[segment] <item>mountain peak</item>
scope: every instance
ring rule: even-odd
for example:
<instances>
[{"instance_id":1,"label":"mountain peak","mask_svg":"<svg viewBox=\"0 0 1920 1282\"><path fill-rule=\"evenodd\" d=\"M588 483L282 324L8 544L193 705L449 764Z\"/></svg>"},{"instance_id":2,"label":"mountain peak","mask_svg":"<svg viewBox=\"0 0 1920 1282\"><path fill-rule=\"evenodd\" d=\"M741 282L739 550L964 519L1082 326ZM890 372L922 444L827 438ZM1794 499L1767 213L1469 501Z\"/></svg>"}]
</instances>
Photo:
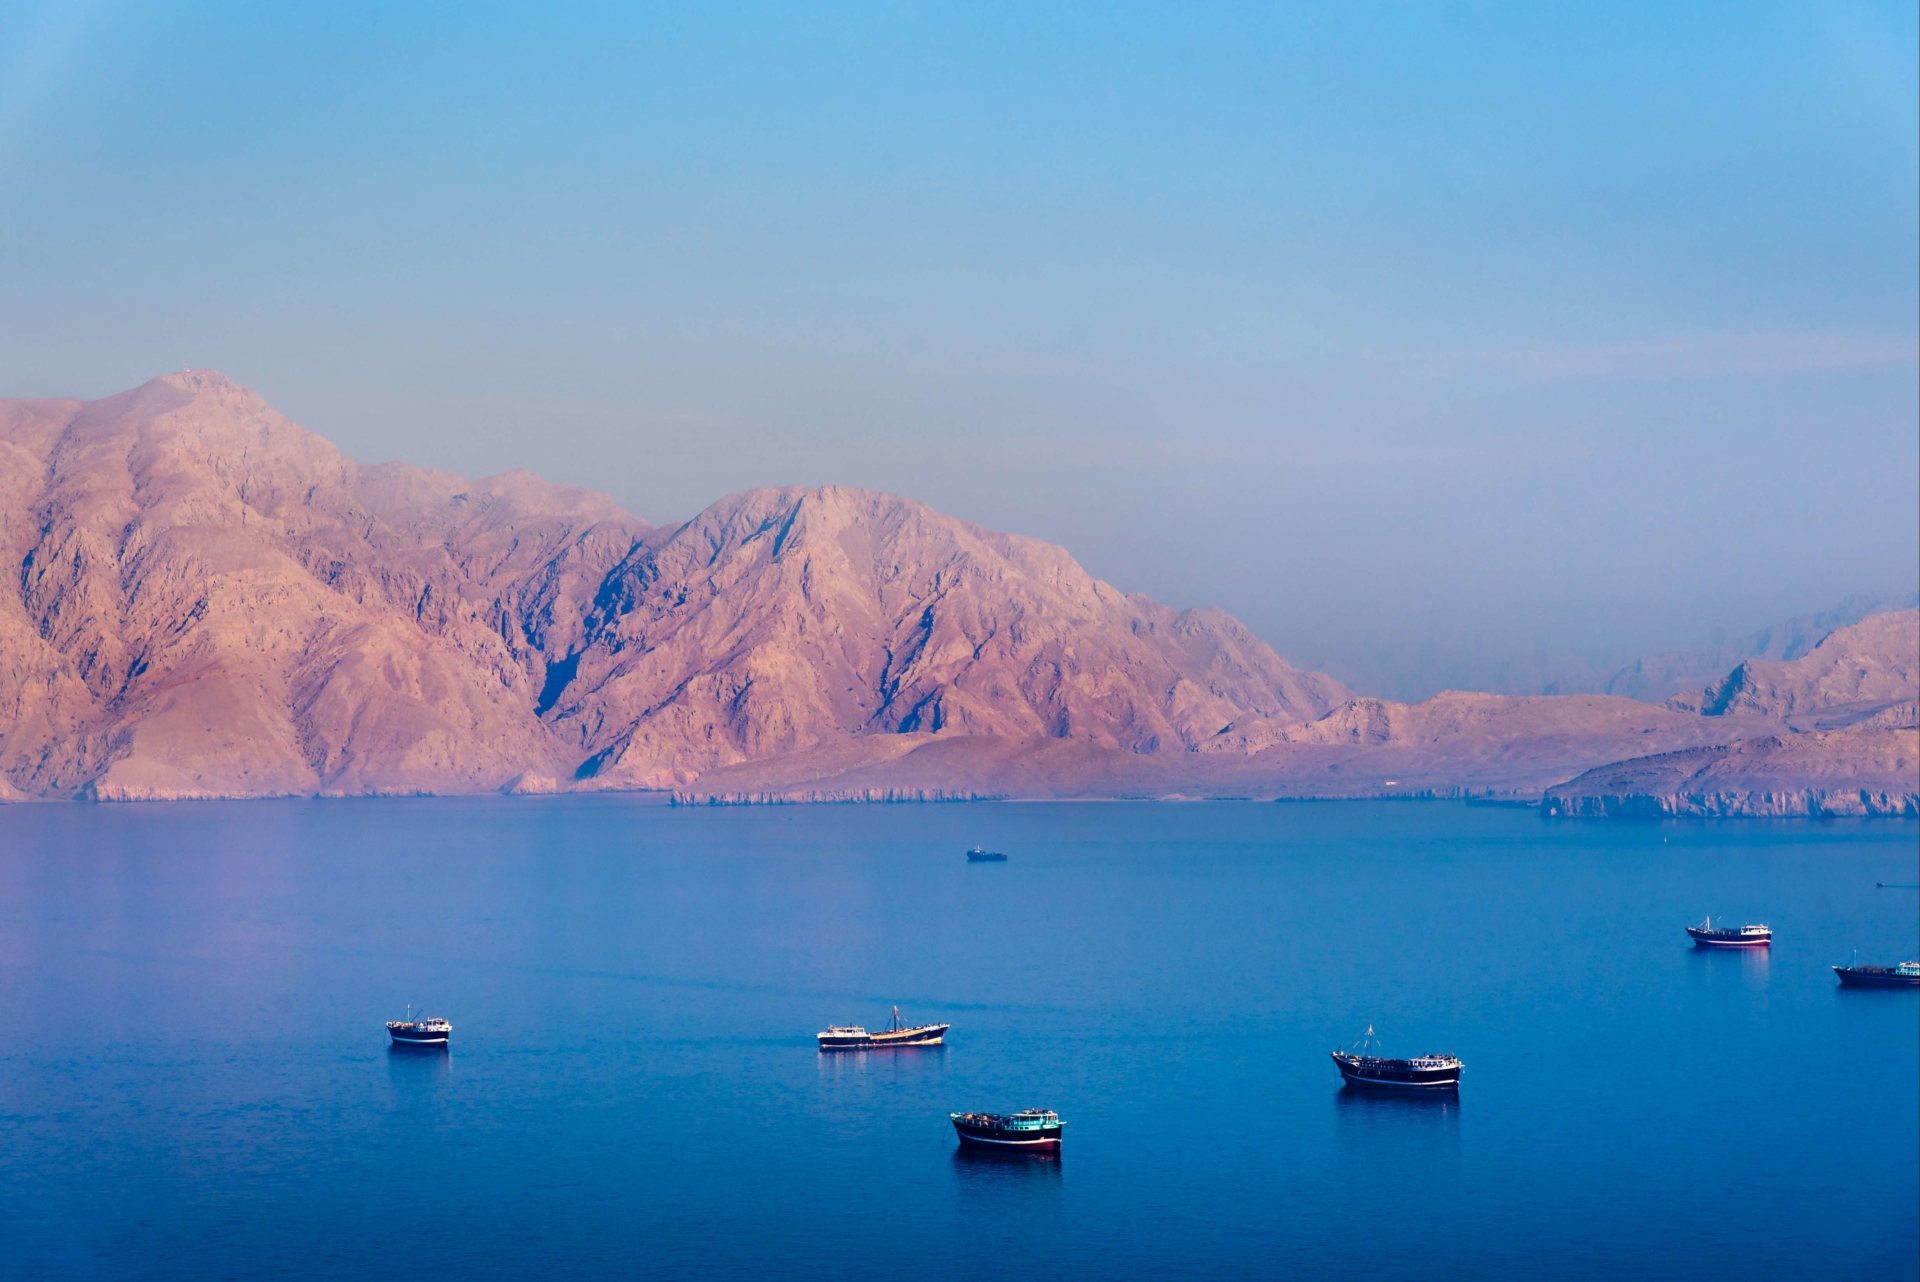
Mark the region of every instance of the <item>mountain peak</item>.
<instances>
[{"instance_id":1,"label":"mountain peak","mask_svg":"<svg viewBox=\"0 0 1920 1282\"><path fill-rule=\"evenodd\" d=\"M893 734L1062 739L1134 754L1186 750L1247 715L1284 723L1319 717L1348 693L1330 678L1295 670L1223 612L1171 610L1093 579L1063 548L982 528L901 496L843 486L771 487L728 496L676 529L654 530L596 492L554 486L523 470L477 481L397 463L359 465L218 371L188 369L99 401L0 405L0 446L21 455L5 496L4 553L28 568L15 592L0 593L0 729L0 773L22 791L133 797L495 787L519 777L579 777L597 786L664 786L718 766Z\"/></svg>"}]
</instances>

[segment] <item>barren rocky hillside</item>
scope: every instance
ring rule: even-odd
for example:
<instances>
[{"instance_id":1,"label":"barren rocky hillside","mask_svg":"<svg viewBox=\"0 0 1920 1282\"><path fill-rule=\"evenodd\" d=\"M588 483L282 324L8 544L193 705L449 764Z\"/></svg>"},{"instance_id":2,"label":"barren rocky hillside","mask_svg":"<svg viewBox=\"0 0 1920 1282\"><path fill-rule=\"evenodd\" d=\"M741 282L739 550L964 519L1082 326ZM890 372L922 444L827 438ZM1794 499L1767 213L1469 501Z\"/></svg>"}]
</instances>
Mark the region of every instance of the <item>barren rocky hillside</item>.
<instances>
[{"instance_id":1,"label":"barren rocky hillside","mask_svg":"<svg viewBox=\"0 0 1920 1282\"><path fill-rule=\"evenodd\" d=\"M0 795L122 798L662 786L719 766L897 732L1063 738L1132 753L1185 750L1240 717L1311 720L1349 696L1336 681L1295 670L1224 613L1170 610L1092 579L1060 548L979 529L902 498L843 489L759 491L726 499L678 530L654 530L598 494L549 485L523 472L476 482L399 464L359 465L219 374L188 371L101 401L0 402L0 552L17 570L0 604Z\"/></svg>"},{"instance_id":2,"label":"barren rocky hillside","mask_svg":"<svg viewBox=\"0 0 1920 1282\"><path fill-rule=\"evenodd\" d=\"M1833 631L1803 657L1782 663L1748 660L1698 694L1676 696L1669 705L1710 716L1747 715L1774 718L1800 729L1831 728L1871 720L1880 725L1914 725L1916 692L1920 692L1920 610L1883 613Z\"/></svg>"},{"instance_id":3,"label":"barren rocky hillside","mask_svg":"<svg viewBox=\"0 0 1920 1282\"><path fill-rule=\"evenodd\" d=\"M164 377L104 401L0 402L0 549L18 572L0 600L0 773L23 794L153 797L491 788L526 768L565 769L565 753L534 713L550 650L578 643L583 613L605 575L650 530L602 496L512 474L480 483L400 465L360 466L218 374L195 372Z\"/></svg>"},{"instance_id":4,"label":"barren rocky hillside","mask_svg":"<svg viewBox=\"0 0 1920 1282\"><path fill-rule=\"evenodd\" d=\"M1883 613L1833 631L1803 657L1785 662L1747 661L1697 696L1675 696L1668 707L1740 729L1739 735L1720 746L1628 759L1586 772L1547 793L1548 811L1568 815L1843 815L1920 813L1920 610Z\"/></svg>"},{"instance_id":5,"label":"barren rocky hillside","mask_svg":"<svg viewBox=\"0 0 1920 1282\"><path fill-rule=\"evenodd\" d=\"M1662 788L1682 758L1709 772L1784 770L1903 794L1880 776L1911 758L1818 732L1912 726L1920 631L1914 612L1865 619L1790 663L1748 662L1696 699L1661 707L1605 695L1514 697L1449 692L1416 705L1356 698L1331 677L1294 668L1221 611L1171 609L1093 579L1062 548L973 526L901 497L843 488L770 489L729 496L678 528L652 528L600 495L513 473L476 482L403 464L359 465L219 374L187 371L100 401L0 401L0 555L14 568L0 594L0 801L81 795L105 799L673 787L685 800L940 796L1346 796L1483 793L1533 795L1603 765L1611 789L1651 757Z\"/></svg>"},{"instance_id":6,"label":"barren rocky hillside","mask_svg":"<svg viewBox=\"0 0 1920 1282\"><path fill-rule=\"evenodd\" d=\"M760 490L723 499L656 547L642 548L608 579L590 634L551 720L591 754L585 772L599 784L658 786L687 781L708 768L820 748L851 737L901 733L1071 740L1132 753L1190 750L1249 714L1292 724L1317 719L1350 695L1332 678L1293 669L1231 617L1217 611L1175 611L1093 579L1064 550L1030 539L987 531L901 498L856 489Z\"/></svg>"}]
</instances>

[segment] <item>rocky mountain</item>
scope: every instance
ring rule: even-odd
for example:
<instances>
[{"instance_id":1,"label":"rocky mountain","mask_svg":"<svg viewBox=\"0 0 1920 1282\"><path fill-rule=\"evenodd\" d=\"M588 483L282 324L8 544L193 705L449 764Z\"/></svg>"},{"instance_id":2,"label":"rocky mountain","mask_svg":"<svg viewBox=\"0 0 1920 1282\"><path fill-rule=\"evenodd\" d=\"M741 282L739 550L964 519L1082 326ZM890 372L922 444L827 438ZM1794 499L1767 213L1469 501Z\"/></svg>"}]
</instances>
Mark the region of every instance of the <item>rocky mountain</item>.
<instances>
[{"instance_id":1,"label":"rocky mountain","mask_svg":"<svg viewBox=\"0 0 1920 1282\"><path fill-rule=\"evenodd\" d=\"M1723 677L1728 671L1749 660L1778 663L1801 658L1831 632L1875 615L1920 607L1920 594L1909 593L1903 597L1888 593L1872 592L1851 595L1828 609L1783 620L1751 634L1701 649L1672 651L1645 655L1611 673L1597 674L1586 679L1561 679L1544 687L1545 693L1573 693L1592 690L1655 702L1697 690Z\"/></svg>"},{"instance_id":2,"label":"rocky mountain","mask_svg":"<svg viewBox=\"0 0 1920 1282\"><path fill-rule=\"evenodd\" d=\"M1779 719L1798 729L1835 728L1869 721L1884 725L1910 725L1916 722L1916 692L1920 690L1920 609L1876 615L1828 634L1802 658L1783 662L1748 660L1698 694L1674 696L1668 706L1709 716L1746 715Z\"/></svg>"},{"instance_id":3,"label":"rocky mountain","mask_svg":"<svg viewBox=\"0 0 1920 1282\"><path fill-rule=\"evenodd\" d=\"M652 532L600 494L552 486L522 472L477 483L397 464L364 467L271 410L254 394L213 373L166 376L105 401L0 401L0 552L17 571L0 598L0 775L20 795L128 798L491 789L518 772L566 770L567 750L534 713L550 652L579 645L584 616L606 575Z\"/></svg>"},{"instance_id":4,"label":"rocky mountain","mask_svg":"<svg viewBox=\"0 0 1920 1282\"><path fill-rule=\"evenodd\" d=\"M1545 794L1549 811L1567 815L1648 814L1920 814L1920 610L1882 613L1831 632L1800 659L1774 663L1748 660L1698 694L1670 699L1668 708L1740 728L1740 736L1718 746L1628 759L1583 773Z\"/></svg>"},{"instance_id":5,"label":"rocky mountain","mask_svg":"<svg viewBox=\"0 0 1920 1282\"><path fill-rule=\"evenodd\" d=\"M1353 688L1399 701L1419 701L1441 688L1513 695L1611 694L1659 704L1676 695L1700 690L1748 659L1779 663L1801 657L1832 630L1855 623L1871 615L1920 607L1920 591L1852 593L1824 610L1800 614L1704 647L1647 653L1623 664L1602 662L1564 651L1517 649L1497 634L1444 637L1409 634L1377 637L1359 652L1327 656L1321 666Z\"/></svg>"},{"instance_id":6,"label":"rocky mountain","mask_svg":"<svg viewBox=\"0 0 1920 1282\"><path fill-rule=\"evenodd\" d=\"M1288 723L1317 719L1350 695L1337 681L1293 669L1231 617L1217 611L1175 611L1093 579L1061 549L1027 538L986 531L911 501L873 492L827 488L762 490L726 498L655 546L639 547L604 583L585 649L566 658L572 676L549 720L588 754L582 774L599 785L666 786L718 766L815 749L854 737L908 733L1071 740L1132 753L1191 750L1240 717L1257 716Z\"/></svg>"},{"instance_id":7,"label":"rocky mountain","mask_svg":"<svg viewBox=\"0 0 1920 1282\"><path fill-rule=\"evenodd\" d=\"M1664 707L1608 695L1512 697L1449 692L1416 704L1357 698L1331 677L1294 668L1223 612L1171 609L1094 579L1059 547L983 529L897 496L833 487L758 490L725 498L683 525L660 529L623 512L606 496L517 473L476 481L399 464L360 465L217 373L172 374L106 400L0 401L0 554L13 569L0 593L0 800L82 796L100 799L669 788L686 801L965 796L1221 796L1532 795L1615 762L1609 789L1647 760L1792 764L1797 779L1825 760L1879 763L1824 732L1912 724L1915 616L1867 619L1789 663L1746 663L1695 700Z\"/></svg>"},{"instance_id":8,"label":"rocky mountain","mask_svg":"<svg viewBox=\"0 0 1920 1282\"><path fill-rule=\"evenodd\" d=\"M1185 750L1239 718L1313 719L1349 696L1336 681L1292 668L1224 613L1170 610L1092 579L1060 548L980 529L904 499L845 489L759 491L726 499L684 526L661 531L622 512L607 498L517 473L477 482L397 464L358 465L219 374L188 371L104 400L0 402L0 551L19 572L0 599L0 775L11 795L122 798L666 786L715 767L877 736L1042 736L1138 754Z\"/></svg>"}]
</instances>

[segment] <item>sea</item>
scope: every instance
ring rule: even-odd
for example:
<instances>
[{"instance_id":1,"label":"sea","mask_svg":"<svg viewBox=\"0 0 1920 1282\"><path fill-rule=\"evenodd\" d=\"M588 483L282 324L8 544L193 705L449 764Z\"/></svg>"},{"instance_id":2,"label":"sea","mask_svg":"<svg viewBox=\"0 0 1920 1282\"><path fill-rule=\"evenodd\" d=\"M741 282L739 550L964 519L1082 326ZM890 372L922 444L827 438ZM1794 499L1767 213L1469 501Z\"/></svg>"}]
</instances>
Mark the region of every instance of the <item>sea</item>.
<instances>
[{"instance_id":1,"label":"sea","mask_svg":"<svg viewBox=\"0 0 1920 1282\"><path fill-rule=\"evenodd\" d=\"M326 1278L427 1272L453 1278L1704 1278L1914 1279L1920 1271L1920 993L1839 989L1830 965L1920 956L1920 823L1905 821L1548 822L1534 812L1439 802L1005 803L675 807L648 796L0 806L0 1278ZM1466 1063L1457 1098L1394 1098L1344 1091L1328 1053L1371 1029L1391 1054L1453 1052ZM979 1157L957 1148L949 1112L1054 1108L1067 1123L1059 1159ZM943 1049L821 1054L814 1035L830 1023L886 1024L896 1006L904 1020L953 1025ZM1702 953L1683 932L1706 916L1774 927L1771 952ZM383 1023L413 1010L453 1021L447 1053L392 1051ZM968 863L973 845L1006 853L1005 863Z\"/></svg>"}]
</instances>

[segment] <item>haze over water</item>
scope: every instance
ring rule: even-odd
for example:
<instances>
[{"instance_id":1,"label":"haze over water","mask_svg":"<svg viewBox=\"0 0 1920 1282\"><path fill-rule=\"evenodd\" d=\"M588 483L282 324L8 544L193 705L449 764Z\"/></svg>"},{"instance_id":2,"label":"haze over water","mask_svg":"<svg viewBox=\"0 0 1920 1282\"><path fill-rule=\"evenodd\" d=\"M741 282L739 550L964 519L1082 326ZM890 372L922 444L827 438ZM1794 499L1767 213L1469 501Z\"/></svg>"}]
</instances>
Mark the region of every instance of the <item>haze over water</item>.
<instances>
[{"instance_id":1,"label":"haze over water","mask_svg":"<svg viewBox=\"0 0 1920 1282\"><path fill-rule=\"evenodd\" d=\"M320 1277L423 1264L449 1276L1150 1277L1386 1275L1696 1277L1701 1268L1784 1277L1911 1278L1920 1262L1920 1003L1915 994L1839 991L1828 964L1920 953L1917 892L1874 884L1920 882L1916 822L1544 825L1534 814L1441 804L1005 804L686 809L605 797L7 807L0 839L0 1270L19 1277ZM1371 1023L1396 1054L1452 1050L1468 1066L1458 1101L1401 1101L1344 1095L1326 1053ZM974 1161L957 1153L946 1112L1038 1105L1067 1119L1062 1161ZM895 1002L906 1017L955 1025L944 1051L825 1057L811 1036L829 1022L883 1023ZM1775 926L1772 955L1697 954L1681 930L1707 913ZM413 1003L454 1020L450 1055L392 1054L381 1025ZM1004 866L963 862L976 841L1011 855Z\"/></svg>"}]
</instances>

